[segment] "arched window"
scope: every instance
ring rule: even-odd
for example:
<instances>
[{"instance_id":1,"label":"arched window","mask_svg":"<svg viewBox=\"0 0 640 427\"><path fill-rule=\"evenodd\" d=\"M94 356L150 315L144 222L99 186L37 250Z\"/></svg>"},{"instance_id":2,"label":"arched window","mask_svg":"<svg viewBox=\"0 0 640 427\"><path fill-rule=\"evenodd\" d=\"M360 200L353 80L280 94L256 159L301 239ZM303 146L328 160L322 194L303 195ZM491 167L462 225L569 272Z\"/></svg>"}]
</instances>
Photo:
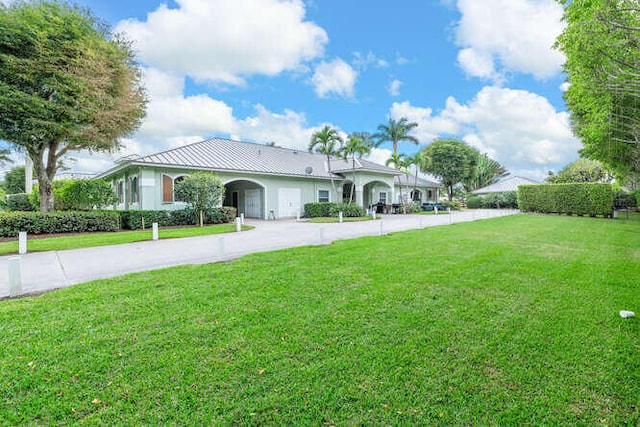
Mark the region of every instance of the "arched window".
<instances>
[{"instance_id":1,"label":"arched window","mask_svg":"<svg viewBox=\"0 0 640 427\"><path fill-rule=\"evenodd\" d=\"M119 203L124 203L124 183L122 180L118 180L116 184L116 193L118 200Z\"/></svg>"},{"instance_id":2,"label":"arched window","mask_svg":"<svg viewBox=\"0 0 640 427\"><path fill-rule=\"evenodd\" d=\"M184 180L184 176L181 176L174 178L173 183L174 183L174 187L173 192L174 201L185 201L183 200L176 196L175 191L175 185L178 183L183 181Z\"/></svg>"},{"instance_id":3,"label":"arched window","mask_svg":"<svg viewBox=\"0 0 640 427\"><path fill-rule=\"evenodd\" d=\"M137 177L130 177L128 181L128 198L130 203L135 203L139 202L139 198L138 179Z\"/></svg>"},{"instance_id":4,"label":"arched window","mask_svg":"<svg viewBox=\"0 0 640 427\"><path fill-rule=\"evenodd\" d=\"M167 175L162 174L162 182L163 200L162 198L163 203L169 203L173 202L174 189L173 186L173 178Z\"/></svg>"}]
</instances>

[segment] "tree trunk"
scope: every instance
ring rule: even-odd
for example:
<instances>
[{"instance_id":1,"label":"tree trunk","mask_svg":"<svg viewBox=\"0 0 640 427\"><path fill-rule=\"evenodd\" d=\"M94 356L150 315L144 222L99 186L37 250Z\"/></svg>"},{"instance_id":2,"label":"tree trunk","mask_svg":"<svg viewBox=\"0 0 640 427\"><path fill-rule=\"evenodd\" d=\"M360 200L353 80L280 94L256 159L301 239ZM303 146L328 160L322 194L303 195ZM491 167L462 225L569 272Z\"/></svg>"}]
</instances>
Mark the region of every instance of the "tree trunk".
<instances>
[{"instance_id":1,"label":"tree trunk","mask_svg":"<svg viewBox=\"0 0 640 427\"><path fill-rule=\"evenodd\" d=\"M354 202L353 198L354 196L355 184L356 175L355 170L355 156L352 160L353 179L352 182L350 196L350 203L352 203Z\"/></svg>"},{"instance_id":2,"label":"tree trunk","mask_svg":"<svg viewBox=\"0 0 640 427\"><path fill-rule=\"evenodd\" d=\"M55 175L56 169L54 160L54 167L50 167L50 165L45 166L43 161L44 153L43 151L37 152L28 150L28 154L33 162L33 166L38 180L40 203L40 212L46 213L47 212L54 212L54 200L52 184L53 178Z\"/></svg>"}]
</instances>

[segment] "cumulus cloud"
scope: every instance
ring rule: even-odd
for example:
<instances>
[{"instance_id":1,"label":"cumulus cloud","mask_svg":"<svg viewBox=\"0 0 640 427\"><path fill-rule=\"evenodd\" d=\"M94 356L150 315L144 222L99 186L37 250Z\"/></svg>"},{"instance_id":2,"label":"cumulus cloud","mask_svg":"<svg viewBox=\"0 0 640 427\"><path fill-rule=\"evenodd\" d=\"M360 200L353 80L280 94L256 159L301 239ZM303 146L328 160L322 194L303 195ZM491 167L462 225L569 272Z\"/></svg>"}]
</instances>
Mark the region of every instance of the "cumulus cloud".
<instances>
[{"instance_id":1,"label":"cumulus cloud","mask_svg":"<svg viewBox=\"0 0 640 427\"><path fill-rule=\"evenodd\" d=\"M400 103L396 102L392 104L390 111L390 116L397 120L405 116L409 121L418 123L418 127L411 132L423 144L428 143L442 134L454 134L458 132L459 128L456 121L441 115L433 115L432 108L413 106L408 100Z\"/></svg>"},{"instance_id":2,"label":"cumulus cloud","mask_svg":"<svg viewBox=\"0 0 640 427\"><path fill-rule=\"evenodd\" d=\"M338 58L330 62L322 61L316 68L311 80L315 88L316 93L319 97L324 98L333 93L339 96L351 98L354 94L354 88L358 74L351 66L341 59Z\"/></svg>"},{"instance_id":3,"label":"cumulus cloud","mask_svg":"<svg viewBox=\"0 0 640 427\"><path fill-rule=\"evenodd\" d=\"M562 6L553 0L457 0L457 8L462 16L455 30L456 43L462 48L458 55L458 62L468 75L476 77L496 79L506 72L515 72L528 73L540 79L549 78L559 73L564 59L561 53L551 48L562 29Z\"/></svg>"},{"instance_id":4,"label":"cumulus cloud","mask_svg":"<svg viewBox=\"0 0 640 427\"><path fill-rule=\"evenodd\" d=\"M255 74L276 75L286 70L294 70L303 62L322 56L328 37L324 30L312 22L305 21L305 9L302 0L281 1L277 0L176 0L178 8L170 8L165 3L147 15L147 20L143 22L133 19L122 21L115 27L115 31L126 33L135 43L139 58L147 65L180 75L188 75L199 81L211 81L243 85L243 76Z\"/></svg>"},{"instance_id":5,"label":"cumulus cloud","mask_svg":"<svg viewBox=\"0 0 640 427\"><path fill-rule=\"evenodd\" d=\"M391 96L399 96L400 92L400 88L403 82L397 79L395 79L387 86L387 90Z\"/></svg>"},{"instance_id":6,"label":"cumulus cloud","mask_svg":"<svg viewBox=\"0 0 640 427\"><path fill-rule=\"evenodd\" d=\"M365 158L375 163L384 165L387 160L391 157L392 151L388 149L380 148L373 148L370 154Z\"/></svg>"}]
</instances>

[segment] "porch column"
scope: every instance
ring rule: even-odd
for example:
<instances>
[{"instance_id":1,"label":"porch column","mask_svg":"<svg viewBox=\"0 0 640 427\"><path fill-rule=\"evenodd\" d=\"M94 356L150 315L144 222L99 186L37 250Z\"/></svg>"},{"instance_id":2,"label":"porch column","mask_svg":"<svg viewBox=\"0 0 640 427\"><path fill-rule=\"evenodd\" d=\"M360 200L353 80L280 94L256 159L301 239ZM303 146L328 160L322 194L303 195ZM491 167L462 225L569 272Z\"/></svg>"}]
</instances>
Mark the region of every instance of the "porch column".
<instances>
[{"instance_id":1,"label":"porch column","mask_svg":"<svg viewBox=\"0 0 640 427\"><path fill-rule=\"evenodd\" d=\"M362 185L358 185L355 189L355 201L356 205L361 206L367 208L364 206L363 193L363 187Z\"/></svg>"}]
</instances>

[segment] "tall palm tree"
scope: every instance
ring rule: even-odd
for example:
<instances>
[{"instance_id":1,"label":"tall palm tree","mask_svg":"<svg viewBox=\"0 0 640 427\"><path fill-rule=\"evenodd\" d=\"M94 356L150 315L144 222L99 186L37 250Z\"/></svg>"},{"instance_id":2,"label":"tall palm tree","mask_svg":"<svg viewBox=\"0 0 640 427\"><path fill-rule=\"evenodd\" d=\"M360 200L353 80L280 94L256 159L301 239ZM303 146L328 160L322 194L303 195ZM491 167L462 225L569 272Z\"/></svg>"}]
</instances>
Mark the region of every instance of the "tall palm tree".
<instances>
[{"instance_id":1,"label":"tall palm tree","mask_svg":"<svg viewBox=\"0 0 640 427\"><path fill-rule=\"evenodd\" d=\"M346 160L351 159L353 176L349 201L349 203L352 203L354 194L356 172L355 174L356 164L356 156L361 159L363 155L370 153L371 149L371 145L367 145L361 135L366 135L365 138L370 134L366 133L354 132L350 134L341 151L342 158Z\"/></svg>"},{"instance_id":2,"label":"tall palm tree","mask_svg":"<svg viewBox=\"0 0 640 427\"><path fill-rule=\"evenodd\" d=\"M312 134L308 148L309 152L314 152L326 155L328 172L331 176L331 166L330 164L331 156L337 155L340 151L343 140L337 130L327 125L325 125L321 130ZM331 183L333 188L334 194L337 194L333 177L331 177Z\"/></svg>"},{"instance_id":3,"label":"tall palm tree","mask_svg":"<svg viewBox=\"0 0 640 427\"><path fill-rule=\"evenodd\" d=\"M477 164L476 165L471 176L462 183L466 191L469 192L485 187L494 183L500 179L510 174L501 164L490 158L486 153L478 156Z\"/></svg>"},{"instance_id":4,"label":"tall palm tree","mask_svg":"<svg viewBox=\"0 0 640 427\"><path fill-rule=\"evenodd\" d=\"M411 156L406 156L405 160L407 167L414 166L415 168L414 179L413 194L414 196L416 191L417 185L418 173L423 167L425 160L421 152L420 151ZM412 200L413 202L413 197Z\"/></svg>"},{"instance_id":5,"label":"tall palm tree","mask_svg":"<svg viewBox=\"0 0 640 427\"><path fill-rule=\"evenodd\" d=\"M406 117L403 117L397 121L390 117L388 125L382 124L378 126L378 131L380 131L372 136L377 139L376 147L382 143L388 141L393 142L393 153L397 155L397 146L398 142L403 141L411 142L415 144L419 143L418 139L414 136L407 134L414 128L418 127L418 123L414 122L409 122Z\"/></svg>"},{"instance_id":6,"label":"tall palm tree","mask_svg":"<svg viewBox=\"0 0 640 427\"><path fill-rule=\"evenodd\" d=\"M394 168L404 173L407 167L407 163L404 154L393 153L390 157L385 163L386 166L393 164ZM402 179L399 179L400 203L402 207L403 213L406 213L402 190Z\"/></svg>"}]
</instances>

